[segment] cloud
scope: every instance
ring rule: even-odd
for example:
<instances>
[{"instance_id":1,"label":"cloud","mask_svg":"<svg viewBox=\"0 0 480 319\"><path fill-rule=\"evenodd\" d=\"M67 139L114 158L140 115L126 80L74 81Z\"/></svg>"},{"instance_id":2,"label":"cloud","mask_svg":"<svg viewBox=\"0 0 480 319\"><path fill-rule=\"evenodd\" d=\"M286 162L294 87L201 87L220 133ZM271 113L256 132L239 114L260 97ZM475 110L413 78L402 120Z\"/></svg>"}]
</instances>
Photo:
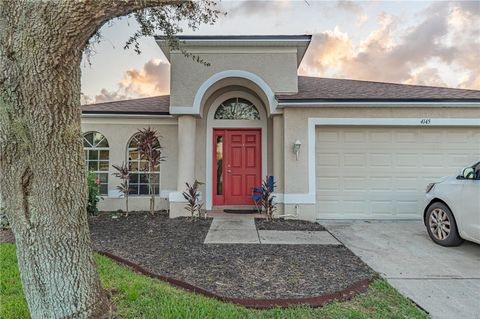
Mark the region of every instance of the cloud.
<instances>
[{"instance_id":1,"label":"cloud","mask_svg":"<svg viewBox=\"0 0 480 319\"><path fill-rule=\"evenodd\" d=\"M169 70L171 69L169 64L159 59L151 59L140 69L130 69L125 71L122 78L118 83L118 89L114 91L111 91L105 88L101 88L100 93L93 98L87 95L82 95L81 102L83 104L109 102L107 101L121 100L144 97L162 95L169 93L170 77Z\"/></svg>"},{"instance_id":2,"label":"cloud","mask_svg":"<svg viewBox=\"0 0 480 319\"><path fill-rule=\"evenodd\" d=\"M339 9L349 12L353 13L356 17L356 25L358 26L362 26L368 19L368 17L363 8L357 3L353 1L345 0L341 0L336 3L336 7Z\"/></svg>"},{"instance_id":3,"label":"cloud","mask_svg":"<svg viewBox=\"0 0 480 319\"><path fill-rule=\"evenodd\" d=\"M240 15L246 16L257 15L265 15L265 12L278 12L285 9L289 5L288 1L284 0L270 1L252 1L242 1L235 5L228 1L219 3L221 11L227 12L227 17L232 17ZM237 3L236 1L233 3Z\"/></svg>"},{"instance_id":4,"label":"cloud","mask_svg":"<svg viewBox=\"0 0 480 319\"><path fill-rule=\"evenodd\" d=\"M446 83L441 78L438 70L434 68L425 67L418 70L413 71L410 78L403 82L406 84L424 85L446 87Z\"/></svg>"},{"instance_id":5,"label":"cloud","mask_svg":"<svg viewBox=\"0 0 480 319\"><path fill-rule=\"evenodd\" d=\"M462 3L434 3L421 13L419 24L405 28L399 18L392 15L382 14L377 19L378 28L370 33L364 40L356 43L347 34L342 32L337 28L333 31L327 31L315 35L300 70L304 74L322 76L330 76L389 82L432 85L446 85L470 88L480 88L480 26L477 22L480 15L480 10ZM442 66L458 72L449 72L458 75L456 79L442 79L438 70Z\"/></svg>"}]
</instances>

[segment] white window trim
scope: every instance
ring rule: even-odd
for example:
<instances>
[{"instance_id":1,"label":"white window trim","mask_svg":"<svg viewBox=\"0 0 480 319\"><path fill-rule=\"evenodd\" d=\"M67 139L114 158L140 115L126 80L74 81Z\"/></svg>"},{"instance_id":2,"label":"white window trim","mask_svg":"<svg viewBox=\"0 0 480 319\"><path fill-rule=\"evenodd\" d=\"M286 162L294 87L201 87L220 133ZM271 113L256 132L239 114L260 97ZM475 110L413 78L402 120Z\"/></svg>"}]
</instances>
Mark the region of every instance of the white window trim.
<instances>
[{"instance_id":1,"label":"white window trim","mask_svg":"<svg viewBox=\"0 0 480 319\"><path fill-rule=\"evenodd\" d=\"M91 150L102 151L108 151L108 161L107 159L108 166L108 170L104 171L99 170L91 171L97 174L97 179L99 173L103 174L107 174L107 193L105 194L100 194L103 196L108 196L110 183L110 146L106 147L96 147L92 146L86 147L84 145L83 150L88 152L87 153ZM85 135L92 133L98 133L102 135L104 140L106 141L108 145L110 145L106 136L98 131L92 131L89 131L82 133L82 143L84 143L83 139L85 139ZM88 165L89 160L89 156L88 154L88 158L85 158L85 163L87 172L90 172ZM99 163L105 161L103 160L98 159L94 161L96 161Z\"/></svg>"},{"instance_id":2,"label":"white window trim","mask_svg":"<svg viewBox=\"0 0 480 319\"><path fill-rule=\"evenodd\" d=\"M262 158L262 176L266 176L268 159L267 149L267 115L264 107L261 101L254 96L244 91L231 91L219 96L210 106L207 117L206 151L206 189L205 204L207 210L211 210L213 205L213 175L212 168L213 160L212 156L213 150L213 128L261 128ZM218 106L223 102L234 97L239 97L250 101L257 109L260 114L260 120L218 120L214 119L214 115Z\"/></svg>"},{"instance_id":3,"label":"white window trim","mask_svg":"<svg viewBox=\"0 0 480 319\"><path fill-rule=\"evenodd\" d=\"M452 118L310 118L308 120L308 193L293 193L277 194L277 202L288 204L316 204L316 136L315 132L317 126L389 126L436 127L480 127L480 119Z\"/></svg>"}]
</instances>

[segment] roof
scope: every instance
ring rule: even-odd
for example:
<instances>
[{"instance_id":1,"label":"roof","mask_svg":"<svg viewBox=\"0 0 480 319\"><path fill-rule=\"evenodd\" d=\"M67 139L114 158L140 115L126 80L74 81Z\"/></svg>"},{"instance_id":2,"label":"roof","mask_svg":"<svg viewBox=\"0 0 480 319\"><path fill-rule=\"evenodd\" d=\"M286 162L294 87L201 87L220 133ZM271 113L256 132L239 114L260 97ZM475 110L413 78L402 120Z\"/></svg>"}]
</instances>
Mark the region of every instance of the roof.
<instances>
[{"instance_id":1,"label":"roof","mask_svg":"<svg viewBox=\"0 0 480 319\"><path fill-rule=\"evenodd\" d=\"M115 101L93 104L81 105L82 114L138 114L161 115L169 115L170 95L162 95L164 96L159 96L127 100Z\"/></svg>"},{"instance_id":2,"label":"roof","mask_svg":"<svg viewBox=\"0 0 480 319\"><path fill-rule=\"evenodd\" d=\"M301 76L298 77L298 93L291 95L280 95L276 97L280 102L319 101L328 102L332 101L337 102L366 102L370 101L401 102L426 102L430 101L435 102L440 102L444 101L449 102L459 101L464 102L480 102L480 90L474 90L415 85L411 85L357 80L325 78Z\"/></svg>"},{"instance_id":3,"label":"roof","mask_svg":"<svg viewBox=\"0 0 480 319\"><path fill-rule=\"evenodd\" d=\"M297 67L301 62L310 43L312 35L303 34L301 35L181 35L177 36L181 46L185 48L189 48L193 51L192 47L198 46L203 47L213 47L226 46L230 48L259 47L294 47L297 51ZM171 48L165 40L168 39L164 36L155 36L155 40L169 61L170 61L170 56Z\"/></svg>"},{"instance_id":4,"label":"roof","mask_svg":"<svg viewBox=\"0 0 480 319\"><path fill-rule=\"evenodd\" d=\"M473 102L480 103L480 90L474 90L427 86L398 84L393 83L338 79L298 76L298 83L299 91L295 95L277 95L277 100L281 103L316 102L433 102ZM169 115L170 95L163 95L154 97L126 100L84 105L81 108L83 114L136 114Z\"/></svg>"}]
</instances>

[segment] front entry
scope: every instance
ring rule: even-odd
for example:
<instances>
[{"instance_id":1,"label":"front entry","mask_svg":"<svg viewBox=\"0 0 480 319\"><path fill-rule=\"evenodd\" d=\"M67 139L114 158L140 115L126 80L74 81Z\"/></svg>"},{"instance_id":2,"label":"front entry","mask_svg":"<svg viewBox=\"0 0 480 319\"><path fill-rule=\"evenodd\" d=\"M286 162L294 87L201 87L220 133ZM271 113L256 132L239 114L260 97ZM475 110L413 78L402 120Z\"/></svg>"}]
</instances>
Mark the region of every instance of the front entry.
<instances>
[{"instance_id":1,"label":"front entry","mask_svg":"<svg viewBox=\"0 0 480 319\"><path fill-rule=\"evenodd\" d=\"M261 145L261 129L214 129L213 138L213 205L253 205L252 194L252 189L261 186L261 154L262 150Z\"/></svg>"}]
</instances>

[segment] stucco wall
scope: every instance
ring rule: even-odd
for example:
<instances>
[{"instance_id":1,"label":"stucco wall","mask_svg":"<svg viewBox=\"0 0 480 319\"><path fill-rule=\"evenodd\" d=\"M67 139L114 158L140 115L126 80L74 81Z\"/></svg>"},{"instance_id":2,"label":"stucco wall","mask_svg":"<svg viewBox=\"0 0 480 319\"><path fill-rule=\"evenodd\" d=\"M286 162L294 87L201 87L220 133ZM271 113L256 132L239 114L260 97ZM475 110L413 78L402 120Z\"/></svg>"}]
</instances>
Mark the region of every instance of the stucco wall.
<instances>
[{"instance_id":1,"label":"stucco wall","mask_svg":"<svg viewBox=\"0 0 480 319\"><path fill-rule=\"evenodd\" d=\"M112 164L119 165L127 160L126 155L127 145L131 138L139 129L149 127L156 129L161 137L160 141L163 147L163 154L167 160L161 164L161 194L156 200L156 205L157 209L168 209L168 203L166 199L168 197L168 192L176 189L177 163L177 120L173 118L150 118L146 117L142 118L126 117L119 118L109 117L94 118L90 117L82 117L82 132L96 131L102 134L107 138L109 145L109 196L105 196L103 200L99 202L99 210L111 210L124 209L124 199L118 198L116 186L120 184L119 179L112 175L114 171ZM137 196L131 195L129 198L129 207L131 211L142 210L147 210L149 206L148 196Z\"/></svg>"},{"instance_id":2,"label":"stucco wall","mask_svg":"<svg viewBox=\"0 0 480 319\"><path fill-rule=\"evenodd\" d=\"M199 56L212 65L206 67L179 53L172 52L170 57L171 65L171 106L176 107L188 107L193 105L195 95L200 86L210 77L219 72L227 70L244 70L255 74L263 79L275 93L294 93L298 91L297 72L297 57L296 49L288 48L234 48L215 48L215 51L209 50L205 48L193 48L188 51Z\"/></svg>"}]
</instances>

